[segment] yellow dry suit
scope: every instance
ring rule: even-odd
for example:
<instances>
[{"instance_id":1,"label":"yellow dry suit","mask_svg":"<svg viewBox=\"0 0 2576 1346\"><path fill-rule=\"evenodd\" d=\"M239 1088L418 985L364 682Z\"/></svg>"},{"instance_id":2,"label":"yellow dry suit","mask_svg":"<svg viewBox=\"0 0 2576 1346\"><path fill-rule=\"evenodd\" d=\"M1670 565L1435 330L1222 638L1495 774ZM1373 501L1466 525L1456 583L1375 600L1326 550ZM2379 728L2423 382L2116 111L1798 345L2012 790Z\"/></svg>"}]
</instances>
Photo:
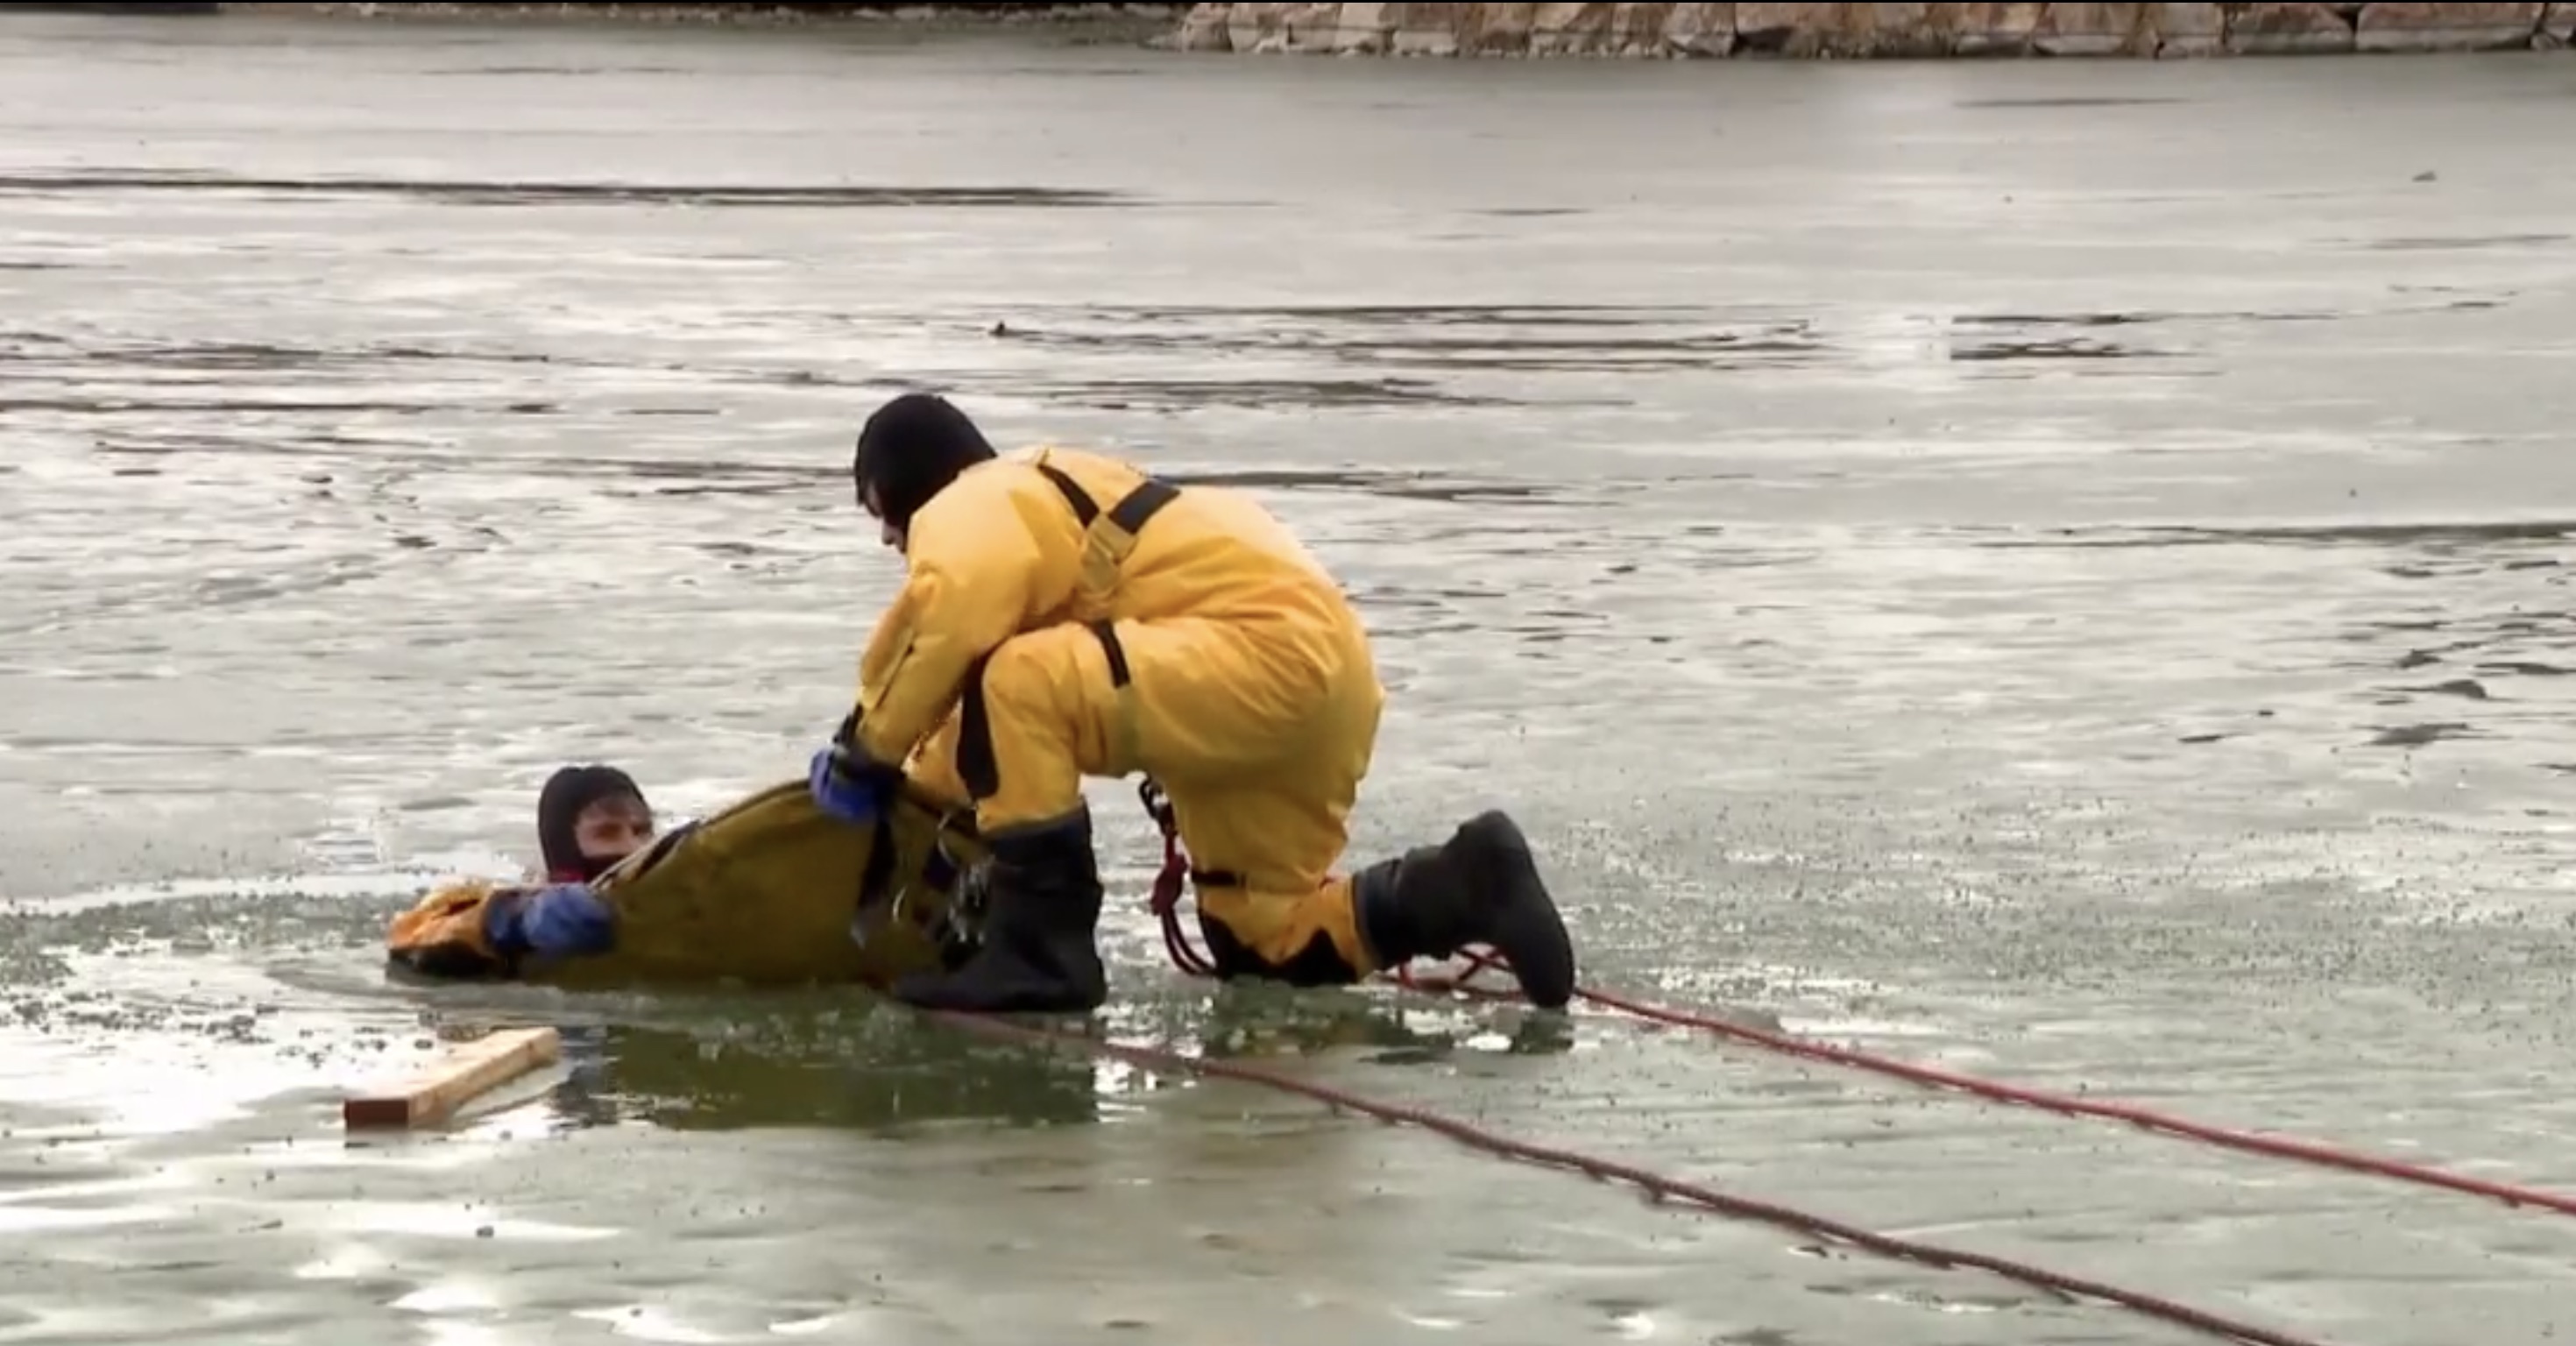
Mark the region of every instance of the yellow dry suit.
<instances>
[{"instance_id":1,"label":"yellow dry suit","mask_svg":"<svg viewBox=\"0 0 2576 1346\"><path fill-rule=\"evenodd\" d=\"M937 791L953 785L975 801L977 827L990 838L1063 822L1081 810L1080 778L1145 772L1162 785L1189 856L1202 919L1220 966L1312 983L1347 981L1378 966L1356 924L1349 878L1334 871L1347 844L1349 816L1369 766L1384 699L1363 625L1335 582L1282 525L1245 495L1214 487L1175 488L1101 455L1048 447L962 472L910 521L908 583L881 622L861 663L860 746L878 760L900 760L935 726L944 730L920 759L954 769L922 782Z\"/></svg>"},{"instance_id":2,"label":"yellow dry suit","mask_svg":"<svg viewBox=\"0 0 2576 1346\"><path fill-rule=\"evenodd\" d=\"M965 466L902 521L908 576L862 656L856 746L875 762L900 762L922 745L911 778L922 788L972 799L978 828L994 848L986 947L966 969L898 982L894 994L919 1005L965 1009L1064 1008L1097 1003L1105 993L1090 937L1100 897L1080 779L1142 772L1160 786L1192 863L1202 928L1220 975L1256 975L1302 985L1345 983L1417 956L1443 956L1470 942L1492 943L1514 961L1533 1000L1559 1006L1571 992L1573 951L1518 830L1498 812L1472 821L1445 847L1423 847L1354 875L1340 871L1351 811L1370 764L1384 700L1364 625L1337 584L1283 524L1243 493L1211 486L1176 487L1109 457L1051 446Z\"/></svg>"}]
</instances>

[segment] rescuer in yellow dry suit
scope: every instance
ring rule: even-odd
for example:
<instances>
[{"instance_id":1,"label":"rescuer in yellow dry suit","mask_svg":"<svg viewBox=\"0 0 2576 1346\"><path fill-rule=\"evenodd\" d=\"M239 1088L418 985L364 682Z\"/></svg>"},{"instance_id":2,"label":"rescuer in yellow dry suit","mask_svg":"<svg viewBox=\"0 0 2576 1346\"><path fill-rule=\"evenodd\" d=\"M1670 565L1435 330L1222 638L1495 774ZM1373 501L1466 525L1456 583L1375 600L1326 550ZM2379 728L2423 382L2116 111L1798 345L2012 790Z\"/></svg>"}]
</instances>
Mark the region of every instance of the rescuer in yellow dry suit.
<instances>
[{"instance_id":1,"label":"rescuer in yellow dry suit","mask_svg":"<svg viewBox=\"0 0 2576 1346\"><path fill-rule=\"evenodd\" d=\"M821 813L801 780L772 787L667 833L652 834L649 810L624 774L596 766L559 772L540 799L540 836L548 858L545 882L520 886L470 880L441 886L392 920L385 941L393 969L433 980L517 980L576 988L855 983L883 989L897 976L961 962L973 944L976 869L985 852L968 821L937 801L907 791L869 828L853 828Z\"/></svg>"},{"instance_id":2,"label":"rescuer in yellow dry suit","mask_svg":"<svg viewBox=\"0 0 2576 1346\"><path fill-rule=\"evenodd\" d=\"M1341 875L1349 815L1372 755L1384 698L1364 627L1335 582L1281 523L1243 494L1210 487L1177 488L1112 458L1051 447L1001 459L966 415L935 395L904 394L873 413L858 439L853 471L859 501L906 560L907 578L862 655L858 706L812 763L811 792L824 811L857 823L872 817L914 759L916 785L970 797L990 852L981 947L963 967L898 979L894 996L921 1007L988 1012L1087 1011L1107 998L1094 937L1103 897L1080 778L1143 772L1163 788L1192 863L1203 929L1219 972L1321 986L1484 943L1506 956L1535 1004L1561 1008L1572 993L1576 959L1559 914L1517 826L1499 811L1477 815L1447 840Z\"/></svg>"}]
</instances>

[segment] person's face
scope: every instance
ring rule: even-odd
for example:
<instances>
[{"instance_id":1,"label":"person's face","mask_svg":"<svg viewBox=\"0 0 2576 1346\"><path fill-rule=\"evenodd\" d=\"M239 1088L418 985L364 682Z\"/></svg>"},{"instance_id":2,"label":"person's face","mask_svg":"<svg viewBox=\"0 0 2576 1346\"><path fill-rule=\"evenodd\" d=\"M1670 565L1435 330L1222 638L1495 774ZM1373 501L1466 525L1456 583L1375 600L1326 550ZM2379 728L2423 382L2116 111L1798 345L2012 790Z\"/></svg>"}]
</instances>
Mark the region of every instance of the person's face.
<instances>
[{"instance_id":1,"label":"person's face","mask_svg":"<svg viewBox=\"0 0 2576 1346\"><path fill-rule=\"evenodd\" d=\"M598 800L579 813L574 826L574 842L586 859L607 864L622 859L649 844L654 838L654 822L649 808L642 801L631 796Z\"/></svg>"},{"instance_id":2,"label":"person's face","mask_svg":"<svg viewBox=\"0 0 2576 1346\"><path fill-rule=\"evenodd\" d=\"M876 488L872 485L867 488L863 498L864 507L871 517L880 521L880 539L882 544L899 552L904 549L906 539L904 530L886 521Z\"/></svg>"}]
</instances>

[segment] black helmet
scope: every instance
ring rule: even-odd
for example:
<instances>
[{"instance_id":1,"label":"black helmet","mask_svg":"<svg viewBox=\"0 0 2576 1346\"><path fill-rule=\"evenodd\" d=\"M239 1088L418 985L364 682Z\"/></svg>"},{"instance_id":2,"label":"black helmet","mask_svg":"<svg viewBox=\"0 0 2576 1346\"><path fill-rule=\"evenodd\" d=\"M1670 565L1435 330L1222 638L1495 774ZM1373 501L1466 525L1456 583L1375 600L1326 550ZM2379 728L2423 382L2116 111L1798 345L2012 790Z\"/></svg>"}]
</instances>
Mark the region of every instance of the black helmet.
<instances>
[{"instance_id":1,"label":"black helmet","mask_svg":"<svg viewBox=\"0 0 2576 1346\"><path fill-rule=\"evenodd\" d=\"M853 465L854 490L863 509L873 487L882 520L899 529L908 529L914 513L964 471L997 455L973 421L942 397L926 393L905 393L887 402L869 417L858 437Z\"/></svg>"}]
</instances>

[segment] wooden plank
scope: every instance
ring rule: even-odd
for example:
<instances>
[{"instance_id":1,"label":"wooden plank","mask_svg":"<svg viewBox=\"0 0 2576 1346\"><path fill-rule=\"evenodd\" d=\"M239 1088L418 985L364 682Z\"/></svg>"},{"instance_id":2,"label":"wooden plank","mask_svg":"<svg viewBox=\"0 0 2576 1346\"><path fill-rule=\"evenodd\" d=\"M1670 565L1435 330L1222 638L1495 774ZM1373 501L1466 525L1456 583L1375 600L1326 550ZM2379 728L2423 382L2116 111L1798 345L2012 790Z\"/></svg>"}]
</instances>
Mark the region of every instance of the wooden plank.
<instances>
[{"instance_id":1,"label":"wooden plank","mask_svg":"<svg viewBox=\"0 0 2576 1346\"><path fill-rule=\"evenodd\" d=\"M552 1027L498 1031L454 1049L447 1057L409 1079L344 1099L344 1128L408 1128L442 1121L467 1102L534 1069L553 1063L560 1056L560 1034Z\"/></svg>"}]
</instances>

